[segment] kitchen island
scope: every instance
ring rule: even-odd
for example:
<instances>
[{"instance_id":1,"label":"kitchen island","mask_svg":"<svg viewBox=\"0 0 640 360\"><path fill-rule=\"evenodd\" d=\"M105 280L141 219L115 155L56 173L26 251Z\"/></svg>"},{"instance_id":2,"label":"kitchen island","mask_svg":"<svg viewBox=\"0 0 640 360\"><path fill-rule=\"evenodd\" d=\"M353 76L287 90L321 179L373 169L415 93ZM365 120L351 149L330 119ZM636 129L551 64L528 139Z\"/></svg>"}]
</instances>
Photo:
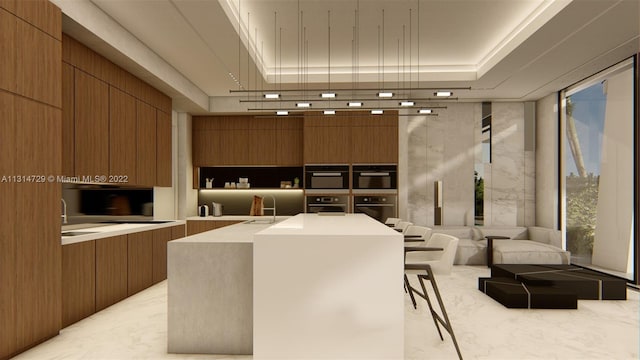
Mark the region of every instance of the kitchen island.
<instances>
[{"instance_id":1,"label":"kitchen island","mask_svg":"<svg viewBox=\"0 0 640 360\"><path fill-rule=\"evenodd\" d=\"M300 214L275 224L242 223L169 242L168 254L168 351L174 353L253 354L255 359L343 358L403 359L404 346L403 267L403 244L402 235L365 215L321 216L314 214Z\"/></svg>"}]
</instances>

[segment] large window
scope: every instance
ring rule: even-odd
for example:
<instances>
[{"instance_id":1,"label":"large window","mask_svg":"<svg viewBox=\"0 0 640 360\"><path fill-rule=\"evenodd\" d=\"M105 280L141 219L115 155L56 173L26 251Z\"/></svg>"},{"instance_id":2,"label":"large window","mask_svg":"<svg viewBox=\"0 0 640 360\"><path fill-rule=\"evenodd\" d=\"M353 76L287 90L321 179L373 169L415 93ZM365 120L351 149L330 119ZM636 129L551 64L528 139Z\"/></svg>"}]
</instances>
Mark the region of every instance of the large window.
<instances>
[{"instance_id":1,"label":"large window","mask_svg":"<svg viewBox=\"0 0 640 360\"><path fill-rule=\"evenodd\" d=\"M564 185L563 222L566 233L566 246L572 255L572 263L589 267L633 280L634 276L634 121L634 68L633 59L629 59L565 90L562 94L564 139L563 158Z\"/></svg>"}]
</instances>

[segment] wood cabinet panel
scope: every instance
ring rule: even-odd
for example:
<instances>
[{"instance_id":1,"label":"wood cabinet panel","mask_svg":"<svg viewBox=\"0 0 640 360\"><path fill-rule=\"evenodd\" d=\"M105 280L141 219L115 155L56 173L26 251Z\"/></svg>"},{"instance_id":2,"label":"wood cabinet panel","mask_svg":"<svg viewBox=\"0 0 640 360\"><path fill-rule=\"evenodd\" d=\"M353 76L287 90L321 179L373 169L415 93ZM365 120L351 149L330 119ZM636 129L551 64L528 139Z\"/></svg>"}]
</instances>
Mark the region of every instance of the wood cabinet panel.
<instances>
[{"instance_id":1,"label":"wood cabinet panel","mask_svg":"<svg viewBox=\"0 0 640 360\"><path fill-rule=\"evenodd\" d=\"M0 185L0 209L4 209L3 214L4 223L0 228L0 289L16 289L15 277L16 271L16 239L14 229L16 222L16 214L13 210L17 200L15 188L16 184L3 182ZM14 95L0 90L0 153L3 154L0 163L0 174L10 175L15 173L15 126ZM0 358L5 358L11 355L16 349L16 319L15 309L16 303L15 290L2 290L0 294L0 340Z\"/></svg>"},{"instance_id":2,"label":"wood cabinet panel","mask_svg":"<svg viewBox=\"0 0 640 360\"><path fill-rule=\"evenodd\" d=\"M158 110L157 109L156 128L156 185L161 186L168 187L172 186L172 126L171 115Z\"/></svg>"},{"instance_id":3,"label":"wood cabinet panel","mask_svg":"<svg viewBox=\"0 0 640 360\"><path fill-rule=\"evenodd\" d=\"M145 231L143 232L133 233L128 235L128 289L127 293L130 296L152 285L153 281L152 265L153 259L152 251L153 247L153 231Z\"/></svg>"},{"instance_id":4,"label":"wood cabinet panel","mask_svg":"<svg viewBox=\"0 0 640 360\"><path fill-rule=\"evenodd\" d=\"M171 239L172 240L174 240L182 238L186 236L186 225L182 224L184 225L179 225L171 227L172 232Z\"/></svg>"},{"instance_id":5,"label":"wood cabinet panel","mask_svg":"<svg viewBox=\"0 0 640 360\"><path fill-rule=\"evenodd\" d=\"M152 265L153 281L154 284L164 280L167 278L167 243L172 240L172 229L168 227L159 229L153 231L153 261Z\"/></svg>"},{"instance_id":6,"label":"wood cabinet panel","mask_svg":"<svg viewBox=\"0 0 640 360\"><path fill-rule=\"evenodd\" d=\"M156 179L156 109L137 99L137 184L145 186L154 186Z\"/></svg>"},{"instance_id":7,"label":"wood cabinet panel","mask_svg":"<svg viewBox=\"0 0 640 360\"><path fill-rule=\"evenodd\" d=\"M61 313L61 247L60 240L61 188L58 183L22 183L15 186L16 201L13 206L15 213L15 219L21 221L13 228L16 241L16 284L15 288L16 304L16 347L20 350L56 335L60 329ZM16 158L14 173L23 175L38 174L59 175L61 164L61 110L44 104L16 96L15 103L16 128L15 132Z\"/></svg>"},{"instance_id":8,"label":"wood cabinet panel","mask_svg":"<svg viewBox=\"0 0 640 360\"><path fill-rule=\"evenodd\" d=\"M0 8L4 8L5 9L9 12L13 14L15 14L16 10L16 0L0 0Z\"/></svg>"},{"instance_id":9,"label":"wood cabinet panel","mask_svg":"<svg viewBox=\"0 0 640 360\"><path fill-rule=\"evenodd\" d=\"M4 89L12 92L16 92L16 25L16 18L10 13L0 8L0 54L2 54L2 60L0 63L0 89Z\"/></svg>"},{"instance_id":10,"label":"wood cabinet panel","mask_svg":"<svg viewBox=\"0 0 640 360\"><path fill-rule=\"evenodd\" d=\"M16 24L16 64L15 68L16 76L16 91L23 96L41 101L56 107L61 107L61 42L45 34L22 20L18 20ZM22 1L18 4L27 3L29 1Z\"/></svg>"},{"instance_id":11,"label":"wood cabinet panel","mask_svg":"<svg viewBox=\"0 0 640 360\"><path fill-rule=\"evenodd\" d=\"M75 69L68 64L62 63L62 174L68 176L75 176L75 98Z\"/></svg>"},{"instance_id":12,"label":"wood cabinet panel","mask_svg":"<svg viewBox=\"0 0 640 360\"><path fill-rule=\"evenodd\" d=\"M62 25L61 10L48 0L31 0L27 1L17 1L15 7L15 14L30 24L36 27L50 35L56 39L61 40Z\"/></svg>"},{"instance_id":13,"label":"wood cabinet panel","mask_svg":"<svg viewBox=\"0 0 640 360\"><path fill-rule=\"evenodd\" d=\"M243 222L242 220L223 220L225 221L220 220L216 220L214 221L215 225L215 229L220 228L236 224Z\"/></svg>"},{"instance_id":14,"label":"wood cabinet panel","mask_svg":"<svg viewBox=\"0 0 640 360\"><path fill-rule=\"evenodd\" d=\"M380 163L389 163L396 164L398 161L398 128L389 126L371 126L365 127L361 126L352 128L352 136L351 140L352 150L352 163L367 163L371 164Z\"/></svg>"},{"instance_id":15,"label":"wood cabinet panel","mask_svg":"<svg viewBox=\"0 0 640 360\"><path fill-rule=\"evenodd\" d=\"M210 221L206 220L187 220L187 236L189 236L200 233L215 229L215 221L211 220Z\"/></svg>"},{"instance_id":16,"label":"wood cabinet panel","mask_svg":"<svg viewBox=\"0 0 640 360\"><path fill-rule=\"evenodd\" d=\"M220 150L222 146L221 138L222 136L215 131L203 130L192 131L192 153L193 165L197 167L208 166L212 166L224 163L220 153Z\"/></svg>"},{"instance_id":17,"label":"wood cabinet panel","mask_svg":"<svg viewBox=\"0 0 640 360\"><path fill-rule=\"evenodd\" d=\"M303 166L303 117L288 117L286 118L278 118L276 138L276 165L281 166Z\"/></svg>"},{"instance_id":18,"label":"wood cabinet panel","mask_svg":"<svg viewBox=\"0 0 640 360\"><path fill-rule=\"evenodd\" d=\"M304 138L304 162L307 164L343 164L351 162L351 128L342 126L322 126L316 127L310 126L306 126L307 119L305 119Z\"/></svg>"},{"instance_id":19,"label":"wood cabinet panel","mask_svg":"<svg viewBox=\"0 0 640 360\"><path fill-rule=\"evenodd\" d=\"M120 301L128 296L128 239L127 235L122 235L96 240L96 311L99 311L107 307Z\"/></svg>"},{"instance_id":20,"label":"wood cabinet panel","mask_svg":"<svg viewBox=\"0 0 640 360\"><path fill-rule=\"evenodd\" d=\"M75 158L75 169L76 175L107 175L109 171L109 92L107 84L77 69L75 73Z\"/></svg>"},{"instance_id":21,"label":"wood cabinet panel","mask_svg":"<svg viewBox=\"0 0 640 360\"><path fill-rule=\"evenodd\" d=\"M96 286L96 270L95 263L96 259L95 246L95 241L87 241L83 242L62 246L62 327L65 327L93 314L96 310L95 304Z\"/></svg>"},{"instance_id":22,"label":"wood cabinet panel","mask_svg":"<svg viewBox=\"0 0 640 360\"><path fill-rule=\"evenodd\" d=\"M118 176L123 175L128 177L128 185L135 185L137 182L137 148L136 143L137 139L136 110L136 99L133 97L115 88L110 86L109 111L109 174Z\"/></svg>"}]
</instances>

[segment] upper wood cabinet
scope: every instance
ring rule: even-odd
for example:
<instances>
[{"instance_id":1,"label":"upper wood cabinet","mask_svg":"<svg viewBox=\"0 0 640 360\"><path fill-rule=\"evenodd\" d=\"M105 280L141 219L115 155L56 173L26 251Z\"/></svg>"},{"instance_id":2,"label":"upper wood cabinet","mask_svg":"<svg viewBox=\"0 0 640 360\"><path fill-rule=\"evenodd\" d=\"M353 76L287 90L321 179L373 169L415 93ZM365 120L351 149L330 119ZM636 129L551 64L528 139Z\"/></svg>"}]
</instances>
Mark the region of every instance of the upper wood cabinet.
<instances>
[{"instance_id":1,"label":"upper wood cabinet","mask_svg":"<svg viewBox=\"0 0 640 360\"><path fill-rule=\"evenodd\" d=\"M0 54L2 54L2 61L0 64L0 89L4 89L12 92L16 91L16 29L16 25L17 19L10 13L0 8Z\"/></svg>"},{"instance_id":2,"label":"upper wood cabinet","mask_svg":"<svg viewBox=\"0 0 640 360\"><path fill-rule=\"evenodd\" d=\"M16 30L16 61L15 65L16 79L16 91L20 95L40 101L56 107L61 107L61 54L62 50L60 41L35 28L25 21L18 19ZM19 5L30 1L19 1Z\"/></svg>"},{"instance_id":3,"label":"upper wood cabinet","mask_svg":"<svg viewBox=\"0 0 640 360\"><path fill-rule=\"evenodd\" d=\"M277 119L276 142L276 163L280 166L300 166L303 162L303 117L283 117Z\"/></svg>"},{"instance_id":4,"label":"upper wood cabinet","mask_svg":"<svg viewBox=\"0 0 640 360\"><path fill-rule=\"evenodd\" d=\"M75 155L75 175L82 176L109 175L109 86L96 78L76 69L75 74L75 99L74 103L75 113Z\"/></svg>"},{"instance_id":5,"label":"upper wood cabinet","mask_svg":"<svg viewBox=\"0 0 640 360\"><path fill-rule=\"evenodd\" d=\"M168 187L172 186L172 126L171 115L158 110L157 109L156 128L156 185L161 186Z\"/></svg>"},{"instance_id":6,"label":"upper wood cabinet","mask_svg":"<svg viewBox=\"0 0 640 360\"><path fill-rule=\"evenodd\" d=\"M351 129L350 124L341 117L335 117L319 116L319 113L310 113L304 120L304 164L347 164L351 162Z\"/></svg>"},{"instance_id":7,"label":"upper wood cabinet","mask_svg":"<svg viewBox=\"0 0 640 360\"><path fill-rule=\"evenodd\" d=\"M62 35L63 80L62 99L64 133L63 138L63 174L70 176L92 176L99 175L126 176L127 182L118 185L151 187L152 186L172 186L172 152L171 99L157 90L67 35ZM0 41L4 37L0 32Z\"/></svg>"},{"instance_id":8,"label":"upper wood cabinet","mask_svg":"<svg viewBox=\"0 0 640 360\"><path fill-rule=\"evenodd\" d=\"M35 0L25 1L19 0L15 2L15 14L33 26L48 34L57 40L61 40L62 22L61 10L54 4L48 0Z\"/></svg>"},{"instance_id":9,"label":"upper wood cabinet","mask_svg":"<svg viewBox=\"0 0 640 360\"><path fill-rule=\"evenodd\" d=\"M304 164L311 164L364 164L387 163L394 164L398 162L398 136L397 113L392 113L381 115L372 115L361 112L353 112L334 117L321 116L314 114L305 117L304 124Z\"/></svg>"},{"instance_id":10,"label":"upper wood cabinet","mask_svg":"<svg viewBox=\"0 0 640 360\"><path fill-rule=\"evenodd\" d=\"M359 117L352 119L351 138L351 159L353 164L366 164L387 163L396 164L398 161L398 137L397 114L385 114L368 117Z\"/></svg>"},{"instance_id":11,"label":"upper wood cabinet","mask_svg":"<svg viewBox=\"0 0 640 360\"><path fill-rule=\"evenodd\" d=\"M149 105L137 99L137 183L140 185L153 186L156 180L156 110Z\"/></svg>"},{"instance_id":12,"label":"upper wood cabinet","mask_svg":"<svg viewBox=\"0 0 640 360\"><path fill-rule=\"evenodd\" d=\"M137 184L137 123L136 100L135 98L111 86L110 85L109 114L110 119L109 124L109 174L118 176L122 175L126 176L129 183L133 184Z\"/></svg>"},{"instance_id":13,"label":"upper wood cabinet","mask_svg":"<svg viewBox=\"0 0 640 360\"><path fill-rule=\"evenodd\" d=\"M62 174L68 176L75 176L75 69L70 65L63 63L62 66Z\"/></svg>"},{"instance_id":14,"label":"upper wood cabinet","mask_svg":"<svg viewBox=\"0 0 640 360\"><path fill-rule=\"evenodd\" d=\"M207 116L193 118L193 145L192 149L194 166L245 165L245 166L276 165L302 166L301 158L297 159L300 163L295 163L296 159L289 154L300 153L300 147L294 148L296 146L301 146L301 133L292 132L292 125L285 124L280 126L277 118L256 118L252 116ZM292 134L280 133L285 129Z\"/></svg>"}]
</instances>

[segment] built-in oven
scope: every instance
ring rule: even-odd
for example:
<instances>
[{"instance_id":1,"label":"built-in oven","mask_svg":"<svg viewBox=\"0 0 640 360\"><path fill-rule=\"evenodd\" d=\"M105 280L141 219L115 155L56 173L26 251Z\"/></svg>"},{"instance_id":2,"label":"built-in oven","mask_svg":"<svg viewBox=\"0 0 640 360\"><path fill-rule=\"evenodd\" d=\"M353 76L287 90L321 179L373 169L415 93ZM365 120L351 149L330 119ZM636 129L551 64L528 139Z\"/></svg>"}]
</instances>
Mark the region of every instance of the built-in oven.
<instances>
[{"instance_id":1,"label":"built-in oven","mask_svg":"<svg viewBox=\"0 0 640 360\"><path fill-rule=\"evenodd\" d=\"M383 223L385 222L387 218L392 218L397 217L397 195L380 194L376 195L353 195L353 213L363 213Z\"/></svg>"},{"instance_id":2,"label":"built-in oven","mask_svg":"<svg viewBox=\"0 0 640 360\"><path fill-rule=\"evenodd\" d=\"M305 165L305 189L318 190L349 190L349 165Z\"/></svg>"},{"instance_id":3,"label":"built-in oven","mask_svg":"<svg viewBox=\"0 0 640 360\"><path fill-rule=\"evenodd\" d=\"M338 212L347 213L349 209L349 199L348 195L306 195L306 213L317 213Z\"/></svg>"},{"instance_id":4,"label":"built-in oven","mask_svg":"<svg viewBox=\"0 0 640 360\"><path fill-rule=\"evenodd\" d=\"M353 165L353 184L352 188L355 190L365 189L380 190L388 190L397 189L397 165Z\"/></svg>"}]
</instances>

